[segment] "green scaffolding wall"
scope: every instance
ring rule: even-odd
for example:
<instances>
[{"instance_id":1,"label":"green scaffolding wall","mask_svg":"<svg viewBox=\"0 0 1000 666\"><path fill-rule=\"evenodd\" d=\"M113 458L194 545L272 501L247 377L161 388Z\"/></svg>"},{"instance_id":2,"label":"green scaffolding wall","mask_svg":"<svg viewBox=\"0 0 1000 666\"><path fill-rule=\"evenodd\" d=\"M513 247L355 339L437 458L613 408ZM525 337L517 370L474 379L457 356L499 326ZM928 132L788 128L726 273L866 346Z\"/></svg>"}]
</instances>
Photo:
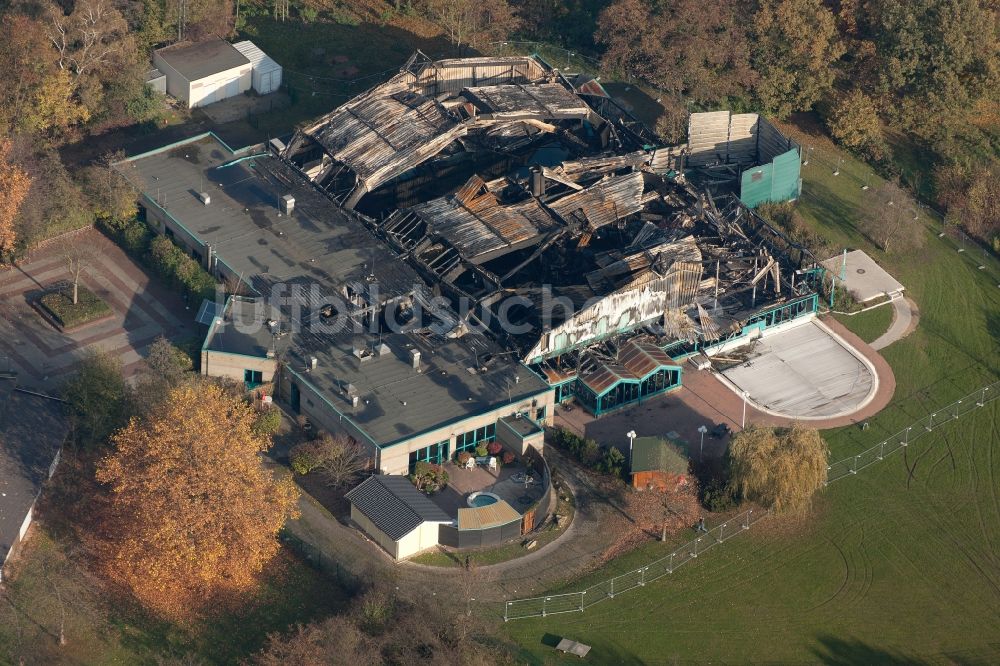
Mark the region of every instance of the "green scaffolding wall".
<instances>
[{"instance_id":1,"label":"green scaffolding wall","mask_svg":"<svg viewBox=\"0 0 1000 666\"><path fill-rule=\"evenodd\" d=\"M769 202L779 202L797 199L801 193L801 161L798 147L794 148L775 157L772 162L764 165L750 168L743 172L741 178L740 199L749 207L753 208L762 203Z\"/></svg>"},{"instance_id":2,"label":"green scaffolding wall","mask_svg":"<svg viewBox=\"0 0 1000 666\"><path fill-rule=\"evenodd\" d=\"M740 180L740 198L750 209L768 201L790 201L798 198L802 192L801 163L798 148L794 148L777 156L771 163L745 170Z\"/></svg>"}]
</instances>

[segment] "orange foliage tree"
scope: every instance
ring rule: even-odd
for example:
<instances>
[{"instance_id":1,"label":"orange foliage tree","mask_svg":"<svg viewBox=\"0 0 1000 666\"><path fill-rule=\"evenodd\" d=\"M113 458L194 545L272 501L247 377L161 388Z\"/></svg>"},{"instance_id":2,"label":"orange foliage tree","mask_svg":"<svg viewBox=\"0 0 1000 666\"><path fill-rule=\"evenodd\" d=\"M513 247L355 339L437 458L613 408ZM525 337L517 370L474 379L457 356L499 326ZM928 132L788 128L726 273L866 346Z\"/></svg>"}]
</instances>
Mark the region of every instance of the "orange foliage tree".
<instances>
[{"instance_id":1,"label":"orange foliage tree","mask_svg":"<svg viewBox=\"0 0 1000 666\"><path fill-rule=\"evenodd\" d=\"M11 144L9 140L0 140L0 259L12 251L16 240L16 234L14 222L22 202L27 195L32 181L25 171L9 160L11 149Z\"/></svg>"},{"instance_id":2,"label":"orange foliage tree","mask_svg":"<svg viewBox=\"0 0 1000 666\"><path fill-rule=\"evenodd\" d=\"M251 407L218 386L202 382L181 385L171 391L159 409L142 418L134 418L111 438L115 450L98 464L97 479L110 487L110 499L102 530L108 540L103 562L110 578L125 587L148 609L178 621L210 602L253 590L260 572L279 550L278 531L295 511L297 493L291 480L277 480L261 465L260 455L271 443L253 431L254 414Z\"/></svg>"}]
</instances>

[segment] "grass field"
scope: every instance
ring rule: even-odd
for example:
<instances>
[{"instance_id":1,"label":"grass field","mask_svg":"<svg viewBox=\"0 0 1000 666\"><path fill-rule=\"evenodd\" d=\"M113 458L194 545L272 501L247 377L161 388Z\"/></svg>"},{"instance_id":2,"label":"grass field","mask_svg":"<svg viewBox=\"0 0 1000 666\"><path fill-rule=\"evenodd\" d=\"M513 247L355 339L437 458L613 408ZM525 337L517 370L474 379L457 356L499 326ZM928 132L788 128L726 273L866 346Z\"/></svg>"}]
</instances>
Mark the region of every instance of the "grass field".
<instances>
[{"instance_id":1,"label":"grass field","mask_svg":"<svg viewBox=\"0 0 1000 666\"><path fill-rule=\"evenodd\" d=\"M867 311L852 315L835 315L836 319L865 341L870 343L886 332L892 322L893 310L892 305L884 305Z\"/></svg>"},{"instance_id":2,"label":"grass field","mask_svg":"<svg viewBox=\"0 0 1000 666\"><path fill-rule=\"evenodd\" d=\"M835 484L821 494L811 518L804 523L770 524L720 546L666 578L578 613L509 622L504 630L524 647L524 658L533 664L559 660L549 645L555 635L591 643L594 663L757 662L895 663L996 662L1000 657L1000 499L999 402L938 429L898 455ZM803 172L805 193L798 210L837 245L867 250L902 282L921 309L920 327L908 337L882 351L896 374L897 388L892 404L872 421L867 432L854 427L825 432L835 460L868 448L934 409L1000 377L1000 269L992 259L985 269L947 237L939 238L934 221L929 220L925 247L909 255L887 256L873 248L855 229L869 194L860 188L870 170L814 136L799 136L814 149ZM658 544L653 544L566 588L578 589L593 581L639 565L666 551ZM882 324L872 317L853 324L867 338ZM840 157L840 176L831 174Z\"/></svg>"}]
</instances>

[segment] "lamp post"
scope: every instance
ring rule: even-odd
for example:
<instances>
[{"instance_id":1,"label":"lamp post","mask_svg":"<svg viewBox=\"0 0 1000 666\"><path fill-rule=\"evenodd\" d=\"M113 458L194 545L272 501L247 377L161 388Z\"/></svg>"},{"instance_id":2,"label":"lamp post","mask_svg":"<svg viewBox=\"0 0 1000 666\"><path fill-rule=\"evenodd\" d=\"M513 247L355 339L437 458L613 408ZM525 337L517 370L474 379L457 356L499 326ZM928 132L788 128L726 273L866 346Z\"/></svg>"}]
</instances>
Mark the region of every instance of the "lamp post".
<instances>
[{"instance_id":1,"label":"lamp post","mask_svg":"<svg viewBox=\"0 0 1000 666\"><path fill-rule=\"evenodd\" d=\"M747 399L749 393L745 390L742 391L743 403L743 412L741 425L741 429L745 429L746 421Z\"/></svg>"},{"instance_id":2,"label":"lamp post","mask_svg":"<svg viewBox=\"0 0 1000 666\"><path fill-rule=\"evenodd\" d=\"M632 456L634 440L637 436L637 434L634 430L630 430L626 435L629 439L629 468L631 473L632 467Z\"/></svg>"},{"instance_id":3,"label":"lamp post","mask_svg":"<svg viewBox=\"0 0 1000 666\"><path fill-rule=\"evenodd\" d=\"M703 462L703 452L704 436L708 430L705 425L702 425L697 429L700 434L700 443L699 458L699 462Z\"/></svg>"}]
</instances>

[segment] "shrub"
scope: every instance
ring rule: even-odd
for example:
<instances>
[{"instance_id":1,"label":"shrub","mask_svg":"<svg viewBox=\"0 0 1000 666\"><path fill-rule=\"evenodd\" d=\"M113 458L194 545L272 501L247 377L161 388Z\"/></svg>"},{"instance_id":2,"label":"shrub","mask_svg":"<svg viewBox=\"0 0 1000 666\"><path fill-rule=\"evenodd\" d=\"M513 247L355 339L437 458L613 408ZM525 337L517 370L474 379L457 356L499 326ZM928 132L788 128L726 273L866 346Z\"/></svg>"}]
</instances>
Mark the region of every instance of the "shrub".
<instances>
[{"instance_id":1,"label":"shrub","mask_svg":"<svg viewBox=\"0 0 1000 666\"><path fill-rule=\"evenodd\" d=\"M253 429L255 433L266 436L270 436L277 432L281 424L281 413L279 409L273 407L258 413L253 424Z\"/></svg>"},{"instance_id":2,"label":"shrub","mask_svg":"<svg viewBox=\"0 0 1000 666\"><path fill-rule=\"evenodd\" d=\"M78 285L77 303L73 305L72 298L73 287L70 283L41 296L39 302L58 322L64 328L79 326L106 316L112 313L111 308L98 296L81 284Z\"/></svg>"},{"instance_id":3,"label":"shrub","mask_svg":"<svg viewBox=\"0 0 1000 666\"><path fill-rule=\"evenodd\" d=\"M487 455L488 451L486 443L481 443L475 449L477 457L483 457Z\"/></svg>"},{"instance_id":4,"label":"shrub","mask_svg":"<svg viewBox=\"0 0 1000 666\"><path fill-rule=\"evenodd\" d=\"M459 464L464 466L472 457L468 451L459 451L456 455L456 459Z\"/></svg>"},{"instance_id":5,"label":"shrub","mask_svg":"<svg viewBox=\"0 0 1000 666\"><path fill-rule=\"evenodd\" d=\"M596 441L592 439L586 439L583 442L578 454L581 461L588 467L593 467L597 465L601 459L601 452L600 447Z\"/></svg>"},{"instance_id":6,"label":"shrub","mask_svg":"<svg viewBox=\"0 0 1000 666\"><path fill-rule=\"evenodd\" d=\"M412 483L420 490L430 494L438 491L444 488L447 484L449 480L449 476L446 470L442 466L424 462L417 462L414 471L409 477Z\"/></svg>"},{"instance_id":7,"label":"shrub","mask_svg":"<svg viewBox=\"0 0 1000 666\"><path fill-rule=\"evenodd\" d=\"M499 442L493 441L495 442L490 442L487 446L487 450L490 455L495 456L499 454L502 450L502 446Z\"/></svg>"},{"instance_id":8,"label":"shrub","mask_svg":"<svg viewBox=\"0 0 1000 666\"><path fill-rule=\"evenodd\" d=\"M625 463L625 457L617 448L610 446L606 448L598 466L599 471L615 476L621 476Z\"/></svg>"},{"instance_id":9,"label":"shrub","mask_svg":"<svg viewBox=\"0 0 1000 666\"><path fill-rule=\"evenodd\" d=\"M502 463L505 465L510 465L515 461L516 457L512 452L508 451L504 451L502 457Z\"/></svg>"},{"instance_id":10,"label":"shrub","mask_svg":"<svg viewBox=\"0 0 1000 666\"><path fill-rule=\"evenodd\" d=\"M293 447L290 452L290 465L294 472L301 475L305 475L319 468L323 463L325 459L325 452L321 441L313 441L300 444Z\"/></svg>"}]
</instances>

